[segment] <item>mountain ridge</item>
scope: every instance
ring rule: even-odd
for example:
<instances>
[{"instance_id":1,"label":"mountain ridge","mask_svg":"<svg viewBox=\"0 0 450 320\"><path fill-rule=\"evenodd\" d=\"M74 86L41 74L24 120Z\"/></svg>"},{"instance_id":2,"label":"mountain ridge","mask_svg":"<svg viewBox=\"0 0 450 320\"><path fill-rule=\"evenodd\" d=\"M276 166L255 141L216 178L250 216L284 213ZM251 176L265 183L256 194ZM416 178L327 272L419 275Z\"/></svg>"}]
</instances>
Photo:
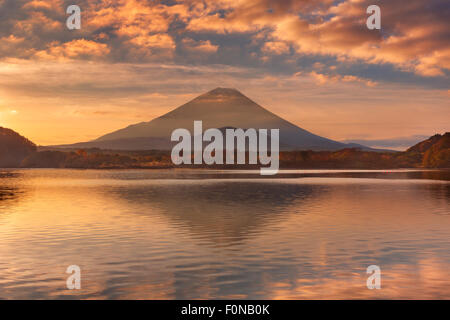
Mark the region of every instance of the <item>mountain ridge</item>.
<instances>
[{"instance_id":1,"label":"mountain ridge","mask_svg":"<svg viewBox=\"0 0 450 320\"><path fill-rule=\"evenodd\" d=\"M0 127L0 167L19 168L71 168L98 169L157 168L161 169L177 167L171 162L170 151L160 151L156 150L144 151L125 151L75 148L71 150L46 147L38 147L31 141L12 130ZM450 131L442 135L437 134L413 146L406 151L386 153L365 151L355 148L347 148L336 151L289 151L280 153L280 168L309 169L374 169L417 168L445 168L450 169ZM226 169L251 168L251 165L238 165L234 166L219 166L214 168ZM447 169L447 177L450 173ZM202 168L206 166L198 166Z\"/></svg>"}]
</instances>

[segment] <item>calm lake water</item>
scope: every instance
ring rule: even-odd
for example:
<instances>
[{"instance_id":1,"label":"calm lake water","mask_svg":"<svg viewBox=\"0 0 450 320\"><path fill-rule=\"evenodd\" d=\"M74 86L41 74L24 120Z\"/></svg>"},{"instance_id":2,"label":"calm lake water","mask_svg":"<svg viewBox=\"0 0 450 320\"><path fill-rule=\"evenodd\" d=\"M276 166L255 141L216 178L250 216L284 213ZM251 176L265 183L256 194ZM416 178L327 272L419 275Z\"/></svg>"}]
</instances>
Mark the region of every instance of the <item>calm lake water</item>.
<instances>
[{"instance_id":1,"label":"calm lake water","mask_svg":"<svg viewBox=\"0 0 450 320\"><path fill-rule=\"evenodd\" d=\"M7 170L0 170L0 299L28 298L35 299L77 298L106 299L173 299L246 298L250 299L421 298L450 299L450 171L353 171L303 170L283 171L275 177L261 178L259 171L159 170L75 170L35 169ZM66 290L66 270L69 265L78 265L81 269L81 290ZM381 290L369 290L366 286L366 267L374 264L381 268Z\"/></svg>"}]
</instances>

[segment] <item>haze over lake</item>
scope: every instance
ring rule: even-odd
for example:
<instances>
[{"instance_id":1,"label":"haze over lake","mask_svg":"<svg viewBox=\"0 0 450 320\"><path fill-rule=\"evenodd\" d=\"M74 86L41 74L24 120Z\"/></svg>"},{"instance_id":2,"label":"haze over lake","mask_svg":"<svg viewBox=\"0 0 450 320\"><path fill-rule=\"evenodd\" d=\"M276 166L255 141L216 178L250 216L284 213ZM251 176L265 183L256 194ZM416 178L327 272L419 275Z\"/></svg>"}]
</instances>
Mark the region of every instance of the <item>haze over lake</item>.
<instances>
[{"instance_id":1,"label":"haze over lake","mask_svg":"<svg viewBox=\"0 0 450 320\"><path fill-rule=\"evenodd\" d=\"M239 299L412 298L450 298L450 171L392 170L388 171L310 170L281 171L276 177L262 178L257 171L171 170L119 170L1 169L0 177L0 299L20 298L167 299L192 299L235 298ZM382 290L369 290L366 286L366 268L372 264L380 266L382 275ZM66 268L70 265L80 265L82 275L81 290L66 290Z\"/></svg>"}]
</instances>

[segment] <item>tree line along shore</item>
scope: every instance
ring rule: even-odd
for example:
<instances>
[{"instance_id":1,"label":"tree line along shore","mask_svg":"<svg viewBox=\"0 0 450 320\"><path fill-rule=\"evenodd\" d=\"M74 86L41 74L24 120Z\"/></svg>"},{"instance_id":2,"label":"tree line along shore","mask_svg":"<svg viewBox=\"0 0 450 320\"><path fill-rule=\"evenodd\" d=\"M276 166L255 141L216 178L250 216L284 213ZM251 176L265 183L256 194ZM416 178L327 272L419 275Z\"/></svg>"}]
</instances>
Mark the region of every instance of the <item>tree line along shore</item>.
<instances>
[{"instance_id":1,"label":"tree line along shore","mask_svg":"<svg viewBox=\"0 0 450 320\"><path fill-rule=\"evenodd\" d=\"M72 168L89 169L168 168L182 167L187 168L250 169L255 165L185 165L175 166L171 160L171 152L163 150L129 151L103 150L97 148L72 150L68 149L55 149L37 146L32 142L11 129L0 127L0 167L7 168ZM402 152L379 152L365 151L355 148L348 148L336 151L313 151L309 150L297 151L280 151L280 168L305 169L383 169L406 168L450 168L450 131L442 135L437 134L417 144Z\"/></svg>"}]
</instances>

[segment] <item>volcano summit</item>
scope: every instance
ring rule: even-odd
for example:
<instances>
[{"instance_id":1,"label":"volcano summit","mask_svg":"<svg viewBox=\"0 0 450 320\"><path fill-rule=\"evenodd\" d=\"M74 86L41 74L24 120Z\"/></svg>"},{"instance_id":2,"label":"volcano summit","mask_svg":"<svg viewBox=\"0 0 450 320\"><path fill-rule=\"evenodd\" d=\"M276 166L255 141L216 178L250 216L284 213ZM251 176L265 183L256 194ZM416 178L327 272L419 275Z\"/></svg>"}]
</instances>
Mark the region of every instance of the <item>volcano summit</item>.
<instances>
[{"instance_id":1,"label":"volcano summit","mask_svg":"<svg viewBox=\"0 0 450 320\"><path fill-rule=\"evenodd\" d=\"M95 147L103 149L124 150L149 150L153 149L164 150L170 150L174 145L170 138L173 131L178 128L191 128L194 121L202 120L204 130L211 128L218 128L222 130L229 128L279 129L280 137L280 150L336 150L351 147L359 147L370 151L370 148L358 145L341 143L316 135L285 120L262 107L235 89L227 88L216 88L163 115L148 122L143 122L131 125L125 128L106 134L93 141L60 146L58 147L83 148L90 148Z\"/></svg>"}]
</instances>

